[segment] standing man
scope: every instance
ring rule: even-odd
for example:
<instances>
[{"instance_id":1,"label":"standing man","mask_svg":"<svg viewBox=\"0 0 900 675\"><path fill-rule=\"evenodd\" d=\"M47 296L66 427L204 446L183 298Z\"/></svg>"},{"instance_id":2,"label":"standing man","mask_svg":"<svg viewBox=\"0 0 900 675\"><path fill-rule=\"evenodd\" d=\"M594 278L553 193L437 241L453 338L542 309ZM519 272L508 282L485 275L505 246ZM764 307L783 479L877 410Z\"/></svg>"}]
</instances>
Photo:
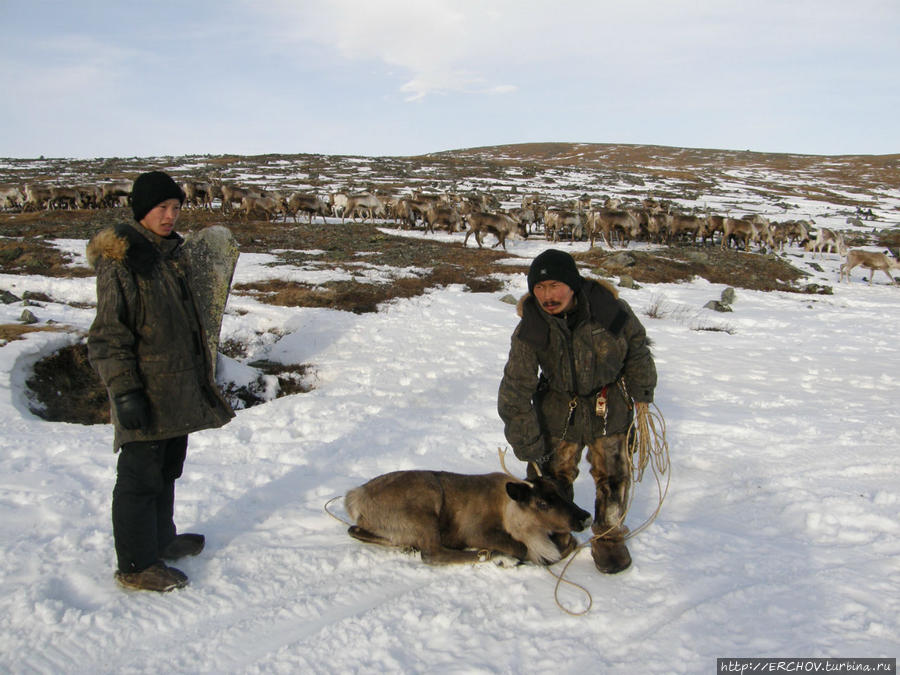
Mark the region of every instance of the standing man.
<instances>
[{"instance_id":1,"label":"standing man","mask_svg":"<svg viewBox=\"0 0 900 675\"><path fill-rule=\"evenodd\" d=\"M174 522L174 482L182 473L189 432L222 426L235 415L216 386L203 326L191 289L189 267L180 254L183 238L173 230L186 195L168 174L158 171L141 174L134 182L131 196L134 222L111 227L98 233L88 245L88 261L97 271L97 313L88 335L89 359L108 390L115 433L114 451L120 451L112 502L112 523L118 566L115 577L121 587L165 592L188 584L186 574L162 562L200 553L205 541L202 534L177 534Z\"/></svg>"},{"instance_id":2,"label":"standing man","mask_svg":"<svg viewBox=\"0 0 900 675\"><path fill-rule=\"evenodd\" d=\"M528 273L528 293L518 302L520 321L512 336L510 352L498 394L498 412L504 423L506 437L518 459L529 462L528 475L535 476L534 462L544 476L555 478L571 499L583 448L588 447L588 459L596 490L592 553L597 569L604 573L617 573L628 567L632 560L623 539L628 529L623 525L632 477L627 432L634 415L634 406L646 406L652 401L657 377L648 339L642 324L610 284L581 278L571 254L549 248L534 259ZM573 540L559 541L560 550L566 553L575 547Z\"/></svg>"}]
</instances>

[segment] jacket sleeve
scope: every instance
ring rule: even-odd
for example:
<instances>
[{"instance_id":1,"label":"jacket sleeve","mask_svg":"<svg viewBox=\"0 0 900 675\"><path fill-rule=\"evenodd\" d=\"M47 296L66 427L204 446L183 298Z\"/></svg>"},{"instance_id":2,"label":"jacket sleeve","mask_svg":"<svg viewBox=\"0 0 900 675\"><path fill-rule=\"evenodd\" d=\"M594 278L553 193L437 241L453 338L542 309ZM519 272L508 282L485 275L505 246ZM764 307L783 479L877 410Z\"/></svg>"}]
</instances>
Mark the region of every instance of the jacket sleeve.
<instances>
[{"instance_id":1,"label":"jacket sleeve","mask_svg":"<svg viewBox=\"0 0 900 675\"><path fill-rule=\"evenodd\" d=\"M95 319L90 328L87 341L89 361L112 396L144 387L137 367L136 348L136 334L132 327L136 325L138 310L138 294L134 278L123 264L102 258L97 264L97 310Z\"/></svg>"},{"instance_id":2,"label":"jacket sleeve","mask_svg":"<svg viewBox=\"0 0 900 675\"><path fill-rule=\"evenodd\" d=\"M523 461L536 461L546 454L545 442L540 425L538 413L533 404L533 397L538 384L539 361L534 350L519 338L517 329L513 335L508 359L498 392L498 412L504 423L504 433L517 458Z\"/></svg>"},{"instance_id":3,"label":"jacket sleeve","mask_svg":"<svg viewBox=\"0 0 900 675\"><path fill-rule=\"evenodd\" d=\"M657 374L654 361L650 347L650 341L643 326L626 302L622 302L629 316L624 329L628 347L624 368L624 375L627 389L632 398L637 402L652 403L657 382Z\"/></svg>"}]
</instances>

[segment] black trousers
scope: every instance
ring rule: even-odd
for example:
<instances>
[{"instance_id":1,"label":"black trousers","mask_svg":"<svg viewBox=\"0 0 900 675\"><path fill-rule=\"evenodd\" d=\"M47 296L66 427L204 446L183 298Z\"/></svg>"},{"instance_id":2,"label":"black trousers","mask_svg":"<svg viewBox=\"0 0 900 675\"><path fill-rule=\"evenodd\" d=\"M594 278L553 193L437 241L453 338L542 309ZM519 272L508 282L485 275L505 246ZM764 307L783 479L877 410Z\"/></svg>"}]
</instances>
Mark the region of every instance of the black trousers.
<instances>
[{"instance_id":1,"label":"black trousers","mask_svg":"<svg viewBox=\"0 0 900 675\"><path fill-rule=\"evenodd\" d=\"M186 455L187 439L187 435L156 441L140 441L122 444L117 465L117 477L112 496L112 521L118 569L123 572L139 572L159 561L161 550L176 537L176 528L173 520L174 508L174 482L181 476Z\"/></svg>"}]
</instances>

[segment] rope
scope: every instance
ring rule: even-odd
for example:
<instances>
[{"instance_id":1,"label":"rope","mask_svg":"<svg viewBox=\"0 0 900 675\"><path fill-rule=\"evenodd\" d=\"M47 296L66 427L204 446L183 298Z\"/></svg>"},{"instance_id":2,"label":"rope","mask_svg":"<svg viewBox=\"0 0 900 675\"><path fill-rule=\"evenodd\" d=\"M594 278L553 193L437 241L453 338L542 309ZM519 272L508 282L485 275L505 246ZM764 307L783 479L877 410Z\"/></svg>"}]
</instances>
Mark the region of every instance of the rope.
<instances>
[{"instance_id":1,"label":"rope","mask_svg":"<svg viewBox=\"0 0 900 675\"><path fill-rule=\"evenodd\" d=\"M666 436L666 424L661 412L654 403L651 411L649 405L636 405L634 417L628 431L629 444L628 448L632 461L633 481L637 483L642 481L647 465L651 466L658 493L658 505L646 521L626 535L627 540L646 530L658 516L669 489L671 477L669 452ZM635 490L631 490L625 513L629 512ZM662 475L666 476L664 488L662 482Z\"/></svg>"},{"instance_id":2,"label":"rope","mask_svg":"<svg viewBox=\"0 0 900 675\"><path fill-rule=\"evenodd\" d=\"M593 600L592 596L587 588L565 578L566 572L580 550L590 544L591 540L577 546L568 557L568 561L558 575L548 565L546 568L549 574L557 579L554 589L554 598L558 607L569 615L576 616L586 615L592 609ZM559 597L560 586L564 583L581 590L587 597L587 606L584 610L577 612L569 609L562 603ZM557 564L563 561L557 561Z\"/></svg>"},{"instance_id":3,"label":"rope","mask_svg":"<svg viewBox=\"0 0 900 675\"><path fill-rule=\"evenodd\" d=\"M324 508L325 512L337 520L349 526L353 526L355 524L346 520L345 520L339 516L329 510L329 506L335 501L342 498L342 495L339 495L332 498L325 503Z\"/></svg>"}]
</instances>

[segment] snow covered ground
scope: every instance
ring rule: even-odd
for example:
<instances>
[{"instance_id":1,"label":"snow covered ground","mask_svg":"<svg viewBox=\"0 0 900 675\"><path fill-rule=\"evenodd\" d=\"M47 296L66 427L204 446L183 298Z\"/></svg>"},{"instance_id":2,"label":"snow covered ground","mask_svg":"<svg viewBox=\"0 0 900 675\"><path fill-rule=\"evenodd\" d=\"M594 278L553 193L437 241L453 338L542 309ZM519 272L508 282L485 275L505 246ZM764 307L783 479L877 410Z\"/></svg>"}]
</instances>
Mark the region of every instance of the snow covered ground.
<instances>
[{"instance_id":1,"label":"snow covered ground","mask_svg":"<svg viewBox=\"0 0 900 675\"><path fill-rule=\"evenodd\" d=\"M181 529L206 534L204 554L178 564L192 579L189 588L167 594L125 592L115 585L109 505L115 470L111 427L48 423L29 413L24 384L33 363L77 336L37 332L0 348L0 671L58 673L260 672L297 673L714 673L717 657L896 657L900 651L900 341L900 290L882 275L871 288L855 270L853 283L837 283L838 256L824 255L815 281L834 287L834 296L738 291L731 314L702 309L724 289L702 280L621 290L652 336L660 379L656 402L667 422L672 484L658 520L630 543L634 565L622 575L601 576L582 550L565 574L589 592L592 606L583 592L563 585L556 603L554 577L536 565L428 567L415 557L362 544L346 535L346 526L324 511L325 502L376 475L396 469L429 468L471 473L500 470L497 448L506 448L495 397L517 314L501 297L525 293L524 274L509 274L503 292L475 295L455 286L390 304L373 314L269 306L244 296L230 297L222 335L254 344L253 358L314 365L315 390L242 411L225 428L192 434L184 475L177 484L176 521ZM59 302L31 309L40 317L87 329L94 312L60 303L94 301L93 280L0 275L0 289L43 291ZM647 476L638 488L628 524L638 525L657 507L656 485ZM243 255L234 281L247 282L273 272L257 256ZM509 256L529 259L548 246L545 241L512 242ZM576 501L590 508L593 492L585 466L576 486ZM17 322L22 305L0 305L0 322ZM323 273L320 268L280 270L285 279ZM525 470L510 454L506 465L519 476ZM240 364L228 363L221 375L237 377ZM83 252L84 242L63 241L59 246ZM458 244L462 235L438 235Z\"/></svg>"}]
</instances>

